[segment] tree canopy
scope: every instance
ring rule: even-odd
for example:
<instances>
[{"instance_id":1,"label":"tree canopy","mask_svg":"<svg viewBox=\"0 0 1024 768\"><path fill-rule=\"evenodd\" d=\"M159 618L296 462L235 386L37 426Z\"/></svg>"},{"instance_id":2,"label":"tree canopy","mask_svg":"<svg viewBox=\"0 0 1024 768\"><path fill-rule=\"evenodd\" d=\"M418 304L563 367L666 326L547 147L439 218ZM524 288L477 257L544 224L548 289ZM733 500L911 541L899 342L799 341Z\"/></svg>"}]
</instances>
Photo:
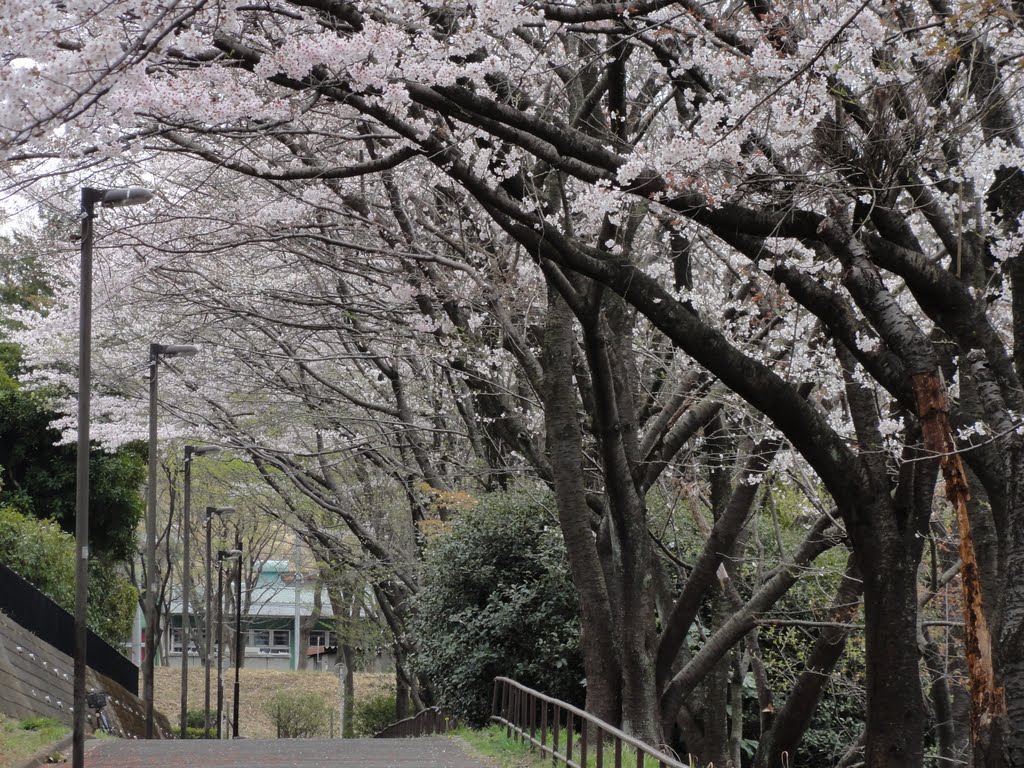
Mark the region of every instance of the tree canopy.
<instances>
[{"instance_id":1,"label":"tree canopy","mask_svg":"<svg viewBox=\"0 0 1024 768\"><path fill-rule=\"evenodd\" d=\"M1019 62L1024 33L1015 4L830 0L697 4L681 0L622 3L372 1L90 3L79 0L42 12L31 2L9 3L0 126L11 191L73 216L77 186L159 186L154 203L103 218L96 331L96 436L114 446L141 434L142 384L134 377L149 341L202 342L207 352L162 379L165 434L213 437L249 459L323 556L368 570L401 665L416 643L405 632L409 597L422 587L418 565L428 528L458 516L465 490L537 485L552 492L580 610L588 710L653 742L668 741L705 763L738 762L745 729L757 729L756 766L776 765L794 753L853 630L864 629L865 730L840 761L893 768L966 758L987 767L1024 764L1024 584L1024 506L1020 486L1024 312ZM822 554L842 545L851 553L815 628L808 665L783 691L766 674L758 627ZM39 385L66 385L74 357L76 298L63 288L46 317L26 316L25 345ZM963 694L944 649L963 647L971 715L951 714ZM800 493L801 518L784 537L776 496ZM928 624L929 603L938 597L960 610L956 626ZM752 673L762 717L742 722L742 682ZM766 550L757 521L774 519L776 546ZM72 287L71 253L50 252ZM844 610L862 599L863 626Z\"/></svg>"}]
</instances>

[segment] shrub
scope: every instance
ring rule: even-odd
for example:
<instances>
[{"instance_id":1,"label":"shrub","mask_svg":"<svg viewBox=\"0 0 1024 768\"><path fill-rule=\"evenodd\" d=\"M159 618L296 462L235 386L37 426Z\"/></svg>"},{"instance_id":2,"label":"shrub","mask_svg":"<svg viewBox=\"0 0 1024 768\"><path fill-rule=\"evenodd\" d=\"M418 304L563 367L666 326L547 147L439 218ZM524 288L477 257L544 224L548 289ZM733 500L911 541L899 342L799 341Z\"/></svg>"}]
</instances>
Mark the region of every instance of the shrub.
<instances>
[{"instance_id":1,"label":"shrub","mask_svg":"<svg viewBox=\"0 0 1024 768\"><path fill-rule=\"evenodd\" d=\"M494 676L504 675L572 703L581 704L584 696L577 599L570 579L561 532L541 499L512 494L488 494L472 509L463 509L453 523L429 538L423 587L415 599L413 626L418 648L414 661L418 671L428 676L441 705L468 724L482 724L488 717Z\"/></svg>"},{"instance_id":2,"label":"shrub","mask_svg":"<svg viewBox=\"0 0 1024 768\"><path fill-rule=\"evenodd\" d=\"M297 690L282 689L275 692L266 705L266 710L275 726L280 738L308 738L325 735L328 729L329 717L329 704L323 695Z\"/></svg>"},{"instance_id":3,"label":"shrub","mask_svg":"<svg viewBox=\"0 0 1024 768\"><path fill-rule=\"evenodd\" d=\"M378 733L396 720L396 696L384 694L361 701L357 701L354 708L353 734L357 737L371 737Z\"/></svg>"},{"instance_id":4,"label":"shrub","mask_svg":"<svg viewBox=\"0 0 1024 768\"><path fill-rule=\"evenodd\" d=\"M204 739L215 738L216 730L214 721L216 716L211 717L211 724L208 732L204 731L205 712L201 709L189 709L186 715L186 737L189 739ZM176 727L172 727L172 732L180 736L180 728Z\"/></svg>"},{"instance_id":5,"label":"shrub","mask_svg":"<svg viewBox=\"0 0 1024 768\"><path fill-rule=\"evenodd\" d=\"M0 560L69 612L74 610L74 537L62 531L55 522L24 515L12 508L0 506ZM91 558L90 563L90 597L88 609L88 626L98 635L117 648L129 639L137 601L137 591L115 565L103 559Z\"/></svg>"}]
</instances>

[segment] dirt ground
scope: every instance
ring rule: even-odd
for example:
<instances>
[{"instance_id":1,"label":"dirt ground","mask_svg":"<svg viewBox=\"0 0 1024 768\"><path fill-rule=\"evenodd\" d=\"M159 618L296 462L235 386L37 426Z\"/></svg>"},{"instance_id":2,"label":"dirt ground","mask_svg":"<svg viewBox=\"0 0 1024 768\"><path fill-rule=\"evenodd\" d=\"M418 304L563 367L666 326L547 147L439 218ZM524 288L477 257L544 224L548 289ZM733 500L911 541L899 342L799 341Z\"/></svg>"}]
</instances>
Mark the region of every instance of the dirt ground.
<instances>
[{"instance_id":1,"label":"dirt ground","mask_svg":"<svg viewBox=\"0 0 1024 768\"><path fill-rule=\"evenodd\" d=\"M336 675L326 672L293 672L242 669L240 675L240 736L248 738L276 738L276 730L264 705L278 689L299 689L321 694L329 701L337 702L339 697L339 681ZM181 669L156 667L154 677L155 708L167 715L174 726L179 723L180 713ZM394 692L394 674L356 673L355 678L355 701ZM188 675L188 709L202 709L204 696L204 672L201 666L194 667L190 665ZM233 696L234 669L226 673L224 697L226 710L231 711ZM216 675L211 678L211 709L216 709Z\"/></svg>"}]
</instances>

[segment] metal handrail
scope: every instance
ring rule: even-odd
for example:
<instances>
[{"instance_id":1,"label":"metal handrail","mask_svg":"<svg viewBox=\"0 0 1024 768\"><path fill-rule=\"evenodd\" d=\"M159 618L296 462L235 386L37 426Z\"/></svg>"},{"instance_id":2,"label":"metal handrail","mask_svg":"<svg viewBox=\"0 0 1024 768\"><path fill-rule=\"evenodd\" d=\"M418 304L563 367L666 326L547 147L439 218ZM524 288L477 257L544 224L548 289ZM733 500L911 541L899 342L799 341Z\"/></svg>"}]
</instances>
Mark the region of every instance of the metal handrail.
<instances>
[{"instance_id":1,"label":"metal handrail","mask_svg":"<svg viewBox=\"0 0 1024 768\"><path fill-rule=\"evenodd\" d=\"M375 734L373 738L394 738L413 737L437 734L444 734L458 727L457 720L436 707L432 707L421 711L415 715L391 724Z\"/></svg>"},{"instance_id":2,"label":"metal handrail","mask_svg":"<svg viewBox=\"0 0 1024 768\"><path fill-rule=\"evenodd\" d=\"M506 725L509 738L515 732L520 738L539 748L543 754L561 762L569 768L590 768L588 761L590 746L594 746L595 768L623 768L623 744L631 747L636 753L636 768L644 768L646 756L657 760L660 768L688 768L685 764L574 706L526 687L509 678L496 677L494 683L491 720ZM605 746L610 746L612 753L606 765ZM578 758L574 760L574 751L578 729ZM550 734L552 743L547 743Z\"/></svg>"}]
</instances>

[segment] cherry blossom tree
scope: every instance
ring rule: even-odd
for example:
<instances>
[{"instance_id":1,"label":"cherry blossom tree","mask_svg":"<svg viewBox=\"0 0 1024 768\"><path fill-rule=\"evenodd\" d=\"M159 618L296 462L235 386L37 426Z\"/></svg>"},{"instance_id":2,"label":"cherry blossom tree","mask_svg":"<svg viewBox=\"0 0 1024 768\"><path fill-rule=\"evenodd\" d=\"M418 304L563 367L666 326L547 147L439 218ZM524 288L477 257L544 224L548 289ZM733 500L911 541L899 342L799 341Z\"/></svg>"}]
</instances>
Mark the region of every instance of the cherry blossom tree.
<instances>
[{"instance_id":1,"label":"cherry blossom tree","mask_svg":"<svg viewBox=\"0 0 1024 768\"><path fill-rule=\"evenodd\" d=\"M864 762L869 766L923 765L927 719L920 673L919 569L939 484L951 505L958 533L975 765L1024 765L1024 528L1021 522L1021 140L1017 129L1020 29L1013 5L826 1L702 5L655 0L630 3L66 3L56 10L14 3L6 25L1 127L13 190L73 167L76 181L117 172L162 185L158 225L125 228L115 280L163 310L161 317L126 299L109 309L110 339L139 344L140 334L210 335L232 353L185 377L169 397L182 416L244 447L258 464L341 517L362 546L380 560L395 561L378 536L339 501L350 476L341 457L359 456L406 490L412 520L421 506L416 483L445 493L478 460L486 485L526 467L553 490L579 597L588 668L588 709L653 741L680 736L691 750L721 761L721 747L698 750L687 703L698 685L841 529L851 549L850 579L862 579L867 667ZM709 639L688 659L684 641L776 455L808 468L834 503L774 575L740 598ZM650 489L679 466L680 449L717 417L724 396L731 420L754 418L755 427L733 474L719 474L706 549L679 591L657 589L665 563L650 535ZM758 759L772 765L806 726L806 708L782 706ZM39 326L38 349L53 344L70 313Z\"/></svg>"}]
</instances>

